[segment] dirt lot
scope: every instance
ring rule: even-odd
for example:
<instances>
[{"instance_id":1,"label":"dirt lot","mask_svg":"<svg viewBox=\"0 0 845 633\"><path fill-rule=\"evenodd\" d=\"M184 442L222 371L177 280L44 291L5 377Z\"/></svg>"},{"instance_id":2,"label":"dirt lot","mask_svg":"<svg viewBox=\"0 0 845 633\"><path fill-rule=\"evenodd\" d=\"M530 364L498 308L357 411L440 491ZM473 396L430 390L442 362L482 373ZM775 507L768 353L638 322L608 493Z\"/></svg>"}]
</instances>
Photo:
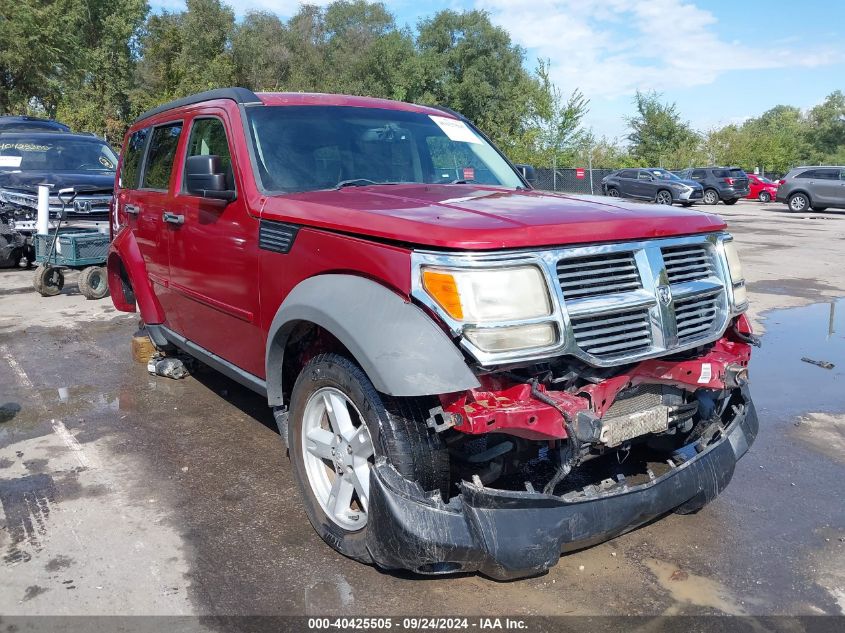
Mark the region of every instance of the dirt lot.
<instances>
[{"instance_id":1,"label":"dirt lot","mask_svg":"<svg viewBox=\"0 0 845 633\"><path fill-rule=\"evenodd\" d=\"M743 202L733 207L717 206L733 229L744 257L756 322L765 328L764 348L756 354L752 369L753 390L761 420L761 434L724 494L696 516L671 516L602 545L564 557L547 575L504 584L474 575L436 579L384 573L343 558L320 541L306 520L279 436L261 399L211 371L179 381L151 377L131 357L128 343L137 319L114 311L109 301L91 302L77 294L71 278L63 295L43 300L32 291L29 272L0 270L0 570L0 614L421 614L845 614L845 388L845 249L845 213L790 215L783 206ZM803 356L836 363L830 371L800 361Z\"/></svg>"}]
</instances>

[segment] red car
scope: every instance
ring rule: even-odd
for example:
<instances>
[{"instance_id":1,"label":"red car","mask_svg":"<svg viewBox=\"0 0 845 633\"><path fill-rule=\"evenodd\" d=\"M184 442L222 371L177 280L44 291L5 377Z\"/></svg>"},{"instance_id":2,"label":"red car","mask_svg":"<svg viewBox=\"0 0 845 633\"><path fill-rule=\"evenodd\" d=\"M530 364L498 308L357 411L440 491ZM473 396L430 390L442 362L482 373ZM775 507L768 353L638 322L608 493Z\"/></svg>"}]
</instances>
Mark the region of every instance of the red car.
<instances>
[{"instance_id":1,"label":"red car","mask_svg":"<svg viewBox=\"0 0 845 633\"><path fill-rule=\"evenodd\" d=\"M745 198L759 200L760 202L767 203L776 198L778 183L773 182L766 178L752 173L747 173L749 184L749 194Z\"/></svg>"},{"instance_id":2,"label":"red car","mask_svg":"<svg viewBox=\"0 0 845 633\"><path fill-rule=\"evenodd\" d=\"M151 340L164 351L178 347L256 392L272 407L309 520L322 539L345 556L391 569L409 569L422 574L478 571L502 579L534 575L555 564L561 553L601 542L670 512L693 513L720 494L758 432L758 422L747 384L751 335L744 280L732 239L719 216L662 206L588 200L536 190L472 123L452 111L372 98L306 94L259 94L231 87L180 99L141 115L127 131L117 179L108 270L113 302L120 311L140 312Z\"/></svg>"}]
</instances>

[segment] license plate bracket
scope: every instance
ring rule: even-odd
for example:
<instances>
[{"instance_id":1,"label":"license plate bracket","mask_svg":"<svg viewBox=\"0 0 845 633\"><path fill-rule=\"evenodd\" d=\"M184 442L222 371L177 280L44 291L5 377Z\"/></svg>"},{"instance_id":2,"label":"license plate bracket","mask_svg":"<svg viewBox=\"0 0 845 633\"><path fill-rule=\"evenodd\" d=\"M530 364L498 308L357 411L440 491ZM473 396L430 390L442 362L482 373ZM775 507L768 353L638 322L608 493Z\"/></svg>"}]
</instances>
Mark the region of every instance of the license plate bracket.
<instances>
[{"instance_id":1,"label":"license plate bracket","mask_svg":"<svg viewBox=\"0 0 845 633\"><path fill-rule=\"evenodd\" d=\"M661 405L626 415L603 419L600 436L600 441L610 447L616 446L628 440L650 433L664 432L668 430L669 410L667 406Z\"/></svg>"}]
</instances>

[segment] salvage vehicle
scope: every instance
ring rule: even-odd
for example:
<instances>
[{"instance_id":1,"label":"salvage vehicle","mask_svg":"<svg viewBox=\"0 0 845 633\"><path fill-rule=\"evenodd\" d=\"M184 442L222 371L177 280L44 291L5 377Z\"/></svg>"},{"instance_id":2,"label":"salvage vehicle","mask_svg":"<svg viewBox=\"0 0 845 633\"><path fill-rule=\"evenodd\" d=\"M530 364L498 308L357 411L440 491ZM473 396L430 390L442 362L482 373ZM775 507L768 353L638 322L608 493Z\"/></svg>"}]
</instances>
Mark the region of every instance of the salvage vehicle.
<instances>
[{"instance_id":1,"label":"salvage vehicle","mask_svg":"<svg viewBox=\"0 0 845 633\"><path fill-rule=\"evenodd\" d=\"M748 320L745 282L734 242L719 216L687 210L535 191L483 133L455 111L378 99L336 95L260 93L231 87L194 95L143 113L128 129L117 178L108 272L112 301L120 311L139 312L153 343L163 350L179 348L267 398L286 446L307 515L318 534L336 550L359 561L426 574L476 571L500 580L535 575L556 564L561 553L601 542L670 512L694 513L722 492L759 429L748 387L749 347L756 342Z\"/></svg>"},{"instance_id":2,"label":"salvage vehicle","mask_svg":"<svg viewBox=\"0 0 845 633\"><path fill-rule=\"evenodd\" d=\"M749 192L746 198L758 200L763 203L768 203L776 198L778 188L778 184L763 176L751 173L746 173L749 183Z\"/></svg>"},{"instance_id":3,"label":"salvage vehicle","mask_svg":"<svg viewBox=\"0 0 845 633\"><path fill-rule=\"evenodd\" d=\"M703 199L703 188L698 182L682 179L670 171L660 168L649 168L645 169L624 169L613 172L602 179L601 183L604 194L611 197L628 197L652 201L658 204L668 205L679 203L683 206L689 206Z\"/></svg>"},{"instance_id":4,"label":"salvage vehicle","mask_svg":"<svg viewBox=\"0 0 845 633\"><path fill-rule=\"evenodd\" d=\"M45 132L3 132L0 136L0 212L12 230L25 237L21 253L30 265L35 259L33 241L35 232L38 203L38 184L50 184L49 214L52 220L56 220L64 207L58 195L59 190L72 187L89 191L76 197L72 208L67 210L66 218L70 223L94 227L108 222L117 161L117 156L105 141L94 136L60 131Z\"/></svg>"}]
</instances>

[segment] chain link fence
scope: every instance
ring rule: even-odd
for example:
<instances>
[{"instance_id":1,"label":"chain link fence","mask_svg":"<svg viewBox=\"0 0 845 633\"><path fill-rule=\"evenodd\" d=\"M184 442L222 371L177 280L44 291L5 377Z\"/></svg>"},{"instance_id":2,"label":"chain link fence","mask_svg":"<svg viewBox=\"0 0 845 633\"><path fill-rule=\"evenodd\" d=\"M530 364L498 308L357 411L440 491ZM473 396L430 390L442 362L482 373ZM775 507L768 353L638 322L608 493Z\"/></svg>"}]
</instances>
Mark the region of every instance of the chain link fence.
<instances>
[{"instance_id":1,"label":"chain link fence","mask_svg":"<svg viewBox=\"0 0 845 633\"><path fill-rule=\"evenodd\" d=\"M616 169L593 169L559 168L555 169L547 168L535 168L536 177L535 188L545 190L572 193L603 195L601 180Z\"/></svg>"}]
</instances>

